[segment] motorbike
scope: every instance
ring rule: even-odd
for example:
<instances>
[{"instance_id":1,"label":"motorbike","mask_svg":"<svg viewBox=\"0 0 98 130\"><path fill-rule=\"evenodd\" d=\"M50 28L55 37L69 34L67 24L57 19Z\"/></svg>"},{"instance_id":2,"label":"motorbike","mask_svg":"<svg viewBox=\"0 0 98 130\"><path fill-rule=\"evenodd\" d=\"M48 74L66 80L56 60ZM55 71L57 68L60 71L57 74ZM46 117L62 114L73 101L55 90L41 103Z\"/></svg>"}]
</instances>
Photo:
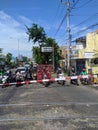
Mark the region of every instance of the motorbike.
<instances>
[{"instance_id":1,"label":"motorbike","mask_svg":"<svg viewBox=\"0 0 98 130\"><path fill-rule=\"evenodd\" d=\"M48 87L49 83L50 82L44 81L43 84L45 87ZM46 73L44 73L43 76L43 80L46 79L48 79L48 77Z\"/></svg>"},{"instance_id":2,"label":"motorbike","mask_svg":"<svg viewBox=\"0 0 98 130\"><path fill-rule=\"evenodd\" d=\"M2 83L4 84L8 82L8 77L9 76L5 75L3 76L2 77Z\"/></svg>"},{"instance_id":3,"label":"motorbike","mask_svg":"<svg viewBox=\"0 0 98 130\"><path fill-rule=\"evenodd\" d=\"M65 80L64 73L63 72L57 73L57 78L61 79L56 82L59 84L64 85L65 84Z\"/></svg>"},{"instance_id":4,"label":"motorbike","mask_svg":"<svg viewBox=\"0 0 98 130\"><path fill-rule=\"evenodd\" d=\"M81 83L85 85L89 84L88 83L88 79L87 78L84 78L80 79Z\"/></svg>"},{"instance_id":5,"label":"motorbike","mask_svg":"<svg viewBox=\"0 0 98 130\"><path fill-rule=\"evenodd\" d=\"M33 67L31 71L32 73L31 72L31 77L33 80L37 80L37 67Z\"/></svg>"},{"instance_id":6,"label":"motorbike","mask_svg":"<svg viewBox=\"0 0 98 130\"><path fill-rule=\"evenodd\" d=\"M75 85L79 85L78 80L76 77L75 79L71 79L70 82L71 84ZM76 74L77 73L72 73L71 76L75 76Z\"/></svg>"},{"instance_id":7,"label":"motorbike","mask_svg":"<svg viewBox=\"0 0 98 130\"><path fill-rule=\"evenodd\" d=\"M12 79L11 78L6 72L2 77L1 82L3 84L2 87L3 88L7 86L7 83L10 83Z\"/></svg>"},{"instance_id":8,"label":"motorbike","mask_svg":"<svg viewBox=\"0 0 98 130\"><path fill-rule=\"evenodd\" d=\"M25 78L23 74L19 73L17 73L15 78L16 82L21 82L25 80ZM16 87L20 86L22 84L16 84Z\"/></svg>"}]
</instances>

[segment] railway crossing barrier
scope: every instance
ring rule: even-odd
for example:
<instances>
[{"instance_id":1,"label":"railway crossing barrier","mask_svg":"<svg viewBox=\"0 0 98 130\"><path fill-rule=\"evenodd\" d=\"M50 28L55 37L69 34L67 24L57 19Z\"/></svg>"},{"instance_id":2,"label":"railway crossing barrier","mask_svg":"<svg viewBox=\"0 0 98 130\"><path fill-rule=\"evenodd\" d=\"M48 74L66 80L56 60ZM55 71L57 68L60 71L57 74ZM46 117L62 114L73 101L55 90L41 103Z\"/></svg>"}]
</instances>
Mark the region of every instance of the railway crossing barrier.
<instances>
[{"instance_id":1,"label":"railway crossing barrier","mask_svg":"<svg viewBox=\"0 0 98 130\"><path fill-rule=\"evenodd\" d=\"M7 87L13 85L19 85L30 84L37 83L50 82L50 83L58 81L67 81L73 79L79 79L80 80L82 78L97 78L98 76L96 75L81 75L79 76L67 76L59 78L52 78L48 79L36 80L28 80L20 82L16 82L8 83L0 84L0 86L4 87L2 86Z\"/></svg>"}]
</instances>

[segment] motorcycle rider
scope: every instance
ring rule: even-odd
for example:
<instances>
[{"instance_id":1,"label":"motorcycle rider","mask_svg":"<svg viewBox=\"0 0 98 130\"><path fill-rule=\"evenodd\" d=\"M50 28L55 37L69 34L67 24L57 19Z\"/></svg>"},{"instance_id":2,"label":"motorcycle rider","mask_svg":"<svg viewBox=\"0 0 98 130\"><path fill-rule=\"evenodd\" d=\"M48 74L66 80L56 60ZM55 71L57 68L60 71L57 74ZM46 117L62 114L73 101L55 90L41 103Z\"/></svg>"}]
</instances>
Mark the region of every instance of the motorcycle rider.
<instances>
[{"instance_id":1,"label":"motorcycle rider","mask_svg":"<svg viewBox=\"0 0 98 130\"><path fill-rule=\"evenodd\" d=\"M11 70L10 69L7 73L8 79L7 77L7 82L10 83L11 83L13 79L13 75Z\"/></svg>"},{"instance_id":2,"label":"motorcycle rider","mask_svg":"<svg viewBox=\"0 0 98 130\"><path fill-rule=\"evenodd\" d=\"M59 67L58 66L57 73L57 78L64 78L64 74L62 69ZM58 80L57 82L60 84L64 85L65 84L65 80Z\"/></svg>"},{"instance_id":3,"label":"motorcycle rider","mask_svg":"<svg viewBox=\"0 0 98 130\"><path fill-rule=\"evenodd\" d=\"M75 67L73 65L71 68L71 75L74 76L75 74Z\"/></svg>"},{"instance_id":4,"label":"motorcycle rider","mask_svg":"<svg viewBox=\"0 0 98 130\"><path fill-rule=\"evenodd\" d=\"M80 79L82 83L87 84L88 83L88 79L86 78L82 78ZM81 73L79 74L82 75L87 75L86 68L83 68Z\"/></svg>"},{"instance_id":5,"label":"motorcycle rider","mask_svg":"<svg viewBox=\"0 0 98 130\"><path fill-rule=\"evenodd\" d=\"M60 76L58 75L62 73L62 69L59 67L58 66L57 73L57 78Z\"/></svg>"},{"instance_id":6,"label":"motorcycle rider","mask_svg":"<svg viewBox=\"0 0 98 130\"><path fill-rule=\"evenodd\" d=\"M87 75L86 68L83 68L81 73L79 74L83 75Z\"/></svg>"},{"instance_id":7,"label":"motorcycle rider","mask_svg":"<svg viewBox=\"0 0 98 130\"><path fill-rule=\"evenodd\" d=\"M70 83L75 85L79 85L78 80L79 79L71 79ZM73 65L71 68L71 76L75 76L76 74L75 67Z\"/></svg>"}]
</instances>

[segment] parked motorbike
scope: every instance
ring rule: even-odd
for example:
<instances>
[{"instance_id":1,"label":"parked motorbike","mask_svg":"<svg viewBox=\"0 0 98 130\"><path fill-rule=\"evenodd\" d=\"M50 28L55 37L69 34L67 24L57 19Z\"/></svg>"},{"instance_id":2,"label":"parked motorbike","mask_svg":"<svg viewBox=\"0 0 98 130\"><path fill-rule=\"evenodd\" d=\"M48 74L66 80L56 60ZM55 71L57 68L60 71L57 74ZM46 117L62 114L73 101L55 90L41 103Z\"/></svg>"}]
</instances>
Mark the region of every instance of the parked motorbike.
<instances>
[{"instance_id":1,"label":"parked motorbike","mask_svg":"<svg viewBox=\"0 0 98 130\"><path fill-rule=\"evenodd\" d=\"M44 81L43 84L45 87L48 87L49 83L50 82ZM48 77L46 73L44 73L43 76L43 80L46 79L48 79Z\"/></svg>"},{"instance_id":2,"label":"parked motorbike","mask_svg":"<svg viewBox=\"0 0 98 130\"><path fill-rule=\"evenodd\" d=\"M32 78L33 80L37 80L37 67L33 67L32 72Z\"/></svg>"},{"instance_id":3,"label":"parked motorbike","mask_svg":"<svg viewBox=\"0 0 98 130\"><path fill-rule=\"evenodd\" d=\"M31 80L32 79L32 75L30 71L31 70L28 70L25 75L24 78L25 76L25 80Z\"/></svg>"},{"instance_id":4,"label":"parked motorbike","mask_svg":"<svg viewBox=\"0 0 98 130\"><path fill-rule=\"evenodd\" d=\"M83 85L88 85L88 81L89 82L87 78L84 78L80 79L80 80Z\"/></svg>"},{"instance_id":5,"label":"parked motorbike","mask_svg":"<svg viewBox=\"0 0 98 130\"><path fill-rule=\"evenodd\" d=\"M8 74L9 73L5 73L2 77L1 82L3 84L2 87L3 88L7 86L7 83L10 83L12 79L11 78Z\"/></svg>"},{"instance_id":6,"label":"parked motorbike","mask_svg":"<svg viewBox=\"0 0 98 130\"><path fill-rule=\"evenodd\" d=\"M9 76L6 75L2 76L2 81L1 79L2 84L8 83L8 77Z\"/></svg>"},{"instance_id":7,"label":"parked motorbike","mask_svg":"<svg viewBox=\"0 0 98 130\"><path fill-rule=\"evenodd\" d=\"M20 82L24 81L25 77L19 72L17 72L16 75L16 82ZM16 87L20 86L22 84L16 84Z\"/></svg>"},{"instance_id":8,"label":"parked motorbike","mask_svg":"<svg viewBox=\"0 0 98 130\"><path fill-rule=\"evenodd\" d=\"M78 80L77 78L74 78L70 80L70 83L74 85L79 85ZM71 76L76 76L76 73L72 73Z\"/></svg>"},{"instance_id":9,"label":"parked motorbike","mask_svg":"<svg viewBox=\"0 0 98 130\"><path fill-rule=\"evenodd\" d=\"M59 84L64 85L65 84L65 80L64 73L63 72L57 73L57 78L61 79L56 82Z\"/></svg>"}]
</instances>

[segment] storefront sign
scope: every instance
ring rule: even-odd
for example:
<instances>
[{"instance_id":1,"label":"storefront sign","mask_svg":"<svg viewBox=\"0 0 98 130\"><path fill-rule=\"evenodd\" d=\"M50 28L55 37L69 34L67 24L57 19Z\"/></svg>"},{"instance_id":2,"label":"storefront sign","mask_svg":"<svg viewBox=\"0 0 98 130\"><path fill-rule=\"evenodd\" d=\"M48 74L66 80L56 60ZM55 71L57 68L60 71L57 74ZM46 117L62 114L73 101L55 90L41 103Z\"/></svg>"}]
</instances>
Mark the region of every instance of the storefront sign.
<instances>
[{"instance_id":1,"label":"storefront sign","mask_svg":"<svg viewBox=\"0 0 98 130\"><path fill-rule=\"evenodd\" d=\"M93 58L94 52L85 52L84 57L85 58Z\"/></svg>"}]
</instances>

